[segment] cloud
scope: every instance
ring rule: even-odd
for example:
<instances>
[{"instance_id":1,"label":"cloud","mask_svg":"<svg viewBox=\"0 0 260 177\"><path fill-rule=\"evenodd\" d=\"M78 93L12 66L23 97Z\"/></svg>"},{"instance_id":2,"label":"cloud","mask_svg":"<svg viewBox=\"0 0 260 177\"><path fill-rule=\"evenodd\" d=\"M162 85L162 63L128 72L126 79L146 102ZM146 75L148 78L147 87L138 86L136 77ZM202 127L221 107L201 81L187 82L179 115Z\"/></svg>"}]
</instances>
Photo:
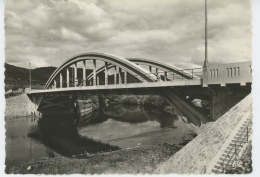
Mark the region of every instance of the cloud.
<instances>
[{"instance_id":1,"label":"cloud","mask_svg":"<svg viewBox=\"0 0 260 177\"><path fill-rule=\"evenodd\" d=\"M139 57L155 59L184 68L203 65L204 56L204 0L166 0L162 1L154 0L89 0L85 1L81 0L21 0L17 1L11 0L6 2L5 17L6 43L6 62L16 65L27 67L29 61L35 66L59 66L67 59L72 56L79 53L92 51L109 53L126 57ZM241 0L227 0L223 1L213 0L208 2L208 27L209 61L212 63L224 63L251 60L251 10L249 1Z\"/></svg>"}]
</instances>

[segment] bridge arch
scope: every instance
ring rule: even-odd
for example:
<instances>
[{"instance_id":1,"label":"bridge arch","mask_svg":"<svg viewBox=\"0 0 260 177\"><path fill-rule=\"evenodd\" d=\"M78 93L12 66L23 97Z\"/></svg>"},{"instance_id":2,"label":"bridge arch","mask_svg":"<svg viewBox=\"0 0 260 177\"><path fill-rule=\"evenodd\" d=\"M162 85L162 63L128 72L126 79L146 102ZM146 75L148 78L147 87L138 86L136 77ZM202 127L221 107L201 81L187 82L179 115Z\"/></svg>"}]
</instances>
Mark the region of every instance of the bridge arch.
<instances>
[{"instance_id":1,"label":"bridge arch","mask_svg":"<svg viewBox=\"0 0 260 177\"><path fill-rule=\"evenodd\" d=\"M138 65L144 65L149 67L150 68L149 72L152 73L152 67L156 69L160 69L161 71L165 72L165 76L166 74L170 75L171 80L175 79L174 78L174 77L179 76L179 78L186 79L200 79L200 77L196 76L193 72L189 72L189 70L184 70L175 66L170 65L156 60L140 58L125 58L132 62ZM102 67L97 70L97 74L103 72L104 72L105 68L106 67ZM88 77L88 79L91 79L93 76L91 73ZM108 68L113 68L113 65L109 65Z\"/></svg>"},{"instance_id":2,"label":"bridge arch","mask_svg":"<svg viewBox=\"0 0 260 177\"><path fill-rule=\"evenodd\" d=\"M58 75L62 72L61 71L79 62L85 61L88 60L97 60L102 61L106 63L104 67L102 67L103 71L104 71L106 67L109 69L108 67L114 67L114 66L118 67L131 74L136 76L141 80L144 82L152 82L157 80L157 78L152 74L148 71L134 63L122 57L120 57L108 54L100 53L91 52L87 53L84 53L76 55L72 57L66 61L59 67L58 67L50 77L43 89L47 89ZM100 69L95 73L97 74L101 71ZM93 77L93 72L92 75Z\"/></svg>"},{"instance_id":3,"label":"bridge arch","mask_svg":"<svg viewBox=\"0 0 260 177\"><path fill-rule=\"evenodd\" d=\"M62 83L62 71L67 70L67 83L69 79L69 69L71 66L75 66L75 73L74 77L76 80L77 67L77 63L83 62L83 71L86 70L86 65L85 61L89 60L93 60L93 71L91 76L91 73L87 79L86 77L86 73L83 72L83 80L92 79L96 77L97 73L105 71L106 78L108 78L108 69L114 67L119 68L119 76L120 74L120 69L125 71L125 77L127 72L128 73L138 78L141 82L154 82L159 79L156 75L151 72L140 66L141 64L159 69L165 72L173 72L186 79L192 79L195 77L188 72L180 72L180 68L168 65L158 61L146 59L134 58L128 59L108 54L99 53L93 52L89 52L76 55L70 58L66 61L59 67L55 70L48 80L45 86L44 85L44 90L48 89L51 85L56 83L56 79L60 74L60 79L61 89L56 89L45 92L39 93L39 99L37 99L36 104L38 106L38 110L44 114L52 114L55 112L69 112L73 111L73 104L78 97L87 93L88 91L85 86L79 89L74 85L72 88L63 88ZM189 104L183 97L178 94L174 88L164 87L160 87L158 84L158 88L153 88L154 93L160 95L179 113L188 117L193 117L197 120L198 124L202 121L203 123L207 119L205 115L200 113ZM96 67L96 61L101 61L105 63L105 66L98 69ZM124 86L120 85L116 90L124 89ZM100 87L91 87L90 89L99 90ZM143 89L147 89L145 83L142 86ZM105 92L103 87L103 91L101 88L99 93ZM108 82L104 84L108 86ZM133 89L137 85L133 85ZM94 86L98 85L96 82ZM124 84L125 82L128 80L124 80ZM65 87L69 87L68 85Z\"/></svg>"}]
</instances>

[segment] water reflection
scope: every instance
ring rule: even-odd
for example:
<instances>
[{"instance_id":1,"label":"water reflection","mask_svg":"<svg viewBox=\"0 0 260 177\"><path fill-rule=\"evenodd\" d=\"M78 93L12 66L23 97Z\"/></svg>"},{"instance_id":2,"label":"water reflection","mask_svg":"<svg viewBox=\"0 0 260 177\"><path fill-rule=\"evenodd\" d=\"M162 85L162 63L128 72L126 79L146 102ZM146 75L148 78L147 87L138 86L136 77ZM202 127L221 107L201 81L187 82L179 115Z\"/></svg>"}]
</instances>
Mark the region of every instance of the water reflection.
<instances>
[{"instance_id":1,"label":"water reflection","mask_svg":"<svg viewBox=\"0 0 260 177\"><path fill-rule=\"evenodd\" d=\"M137 105L128 105L114 104L85 115L66 116L62 115L48 116L44 116L40 119L34 117L28 118L22 118L6 121L6 151L7 155L6 160L6 165L13 165L31 159L36 159L42 157L54 157L56 152L62 155L71 157L72 156L87 153L93 153L111 151L121 148L131 147L137 144L161 144L163 143L178 144L189 141L194 138L195 132L180 118L176 114L152 107L148 107Z\"/></svg>"},{"instance_id":2,"label":"water reflection","mask_svg":"<svg viewBox=\"0 0 260 177\"><path fill-rule=\"evenodd\" d=\"M179 144L185 141L189 141L194 138L195 133L190 128L179 116L174 113L162 110L157 108L151 107L147 107L139 105L128 105L116 104L114 105L109 105L109 106L99 110L98 112L94 112L91 116L80 116L76 119L79 119L77 126L81 135L113 145L117 146L121 148L130 147L134 146L139 143L146 144L163 144L161 143Z\"/></svg>"},{"instance_id":3,"label":"water reflection","mask_svg":"<svg viewBox=\"0 0 260 177\"><path fill-rule=\"evenodd\" d=\"M50 150L40 143L38 143L33 140L27 136L30 128L33 129L37 127L38 118L34 117L23 117L25 118L20 118L16 119L6 120L5 129L6 127L6 157L5 162L7 166L10 165L15 165L19 163L20 162L32 159L36 159L40 158L44 156L47 157L53 157L49 155L52 153L51 152L51 150Z\"/></svg>"},{"instance_id":4,"label":"water reflection","mask_svg":"<svg viewBox=\"0 0 260 177\"><path fill-rule=\"evenodd\" d=\"M122 122L126 122L134 124L150 121L156 121L160 123L160 127L163 128L176 128L175 124L174 126L175 121L179 119L177 114L159 109L160 108L155 108L147 107L139 105L130 105L118 104L114 104L94 112L87 115L81 116L82 115L77 115L75 119L75 122L78 127L83 127L85 126L98 124L106 121L109 119L111 119Z\"/></svg>"},{"instance_id":5,"label":"water reflection","mask_svg":"<svg viewBox=\"0 0 260 177\"><path fill-rule=\"evenodd\" d=\"M29 137L33 138L54 150L59 153L65 156L71 156L77 154L82 154L86 152L91 153L110 151L119 149L118 147L110 146L110 145L99 142L93 140L79 135L75 126L72 121L71 117L66 116L62 115L57 115L53 116L44 116L38 121L38 125L36 129L31 129L28 135Z\"/></svg>"}]
</instances>

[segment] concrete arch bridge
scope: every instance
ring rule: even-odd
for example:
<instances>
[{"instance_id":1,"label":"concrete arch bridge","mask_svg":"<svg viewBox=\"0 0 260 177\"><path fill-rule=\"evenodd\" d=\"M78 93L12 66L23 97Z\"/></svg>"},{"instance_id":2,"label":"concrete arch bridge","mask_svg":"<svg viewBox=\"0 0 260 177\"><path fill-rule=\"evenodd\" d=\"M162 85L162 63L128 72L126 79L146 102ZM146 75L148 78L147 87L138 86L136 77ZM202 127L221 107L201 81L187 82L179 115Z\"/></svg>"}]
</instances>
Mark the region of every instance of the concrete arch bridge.
<instances>
[{"instance_id":1,"label":"concrete arch bridge","mask_svg":"<svg viewBox=\"0 0 260 177\"><path fill-rule=\"evenodd\" d=\"M234 92L239 93L243 92L242 97L250 92L251 76L251 62L238 63L234 64L204 66L204 68L183 69L160 62L155 60L138 58L130 58L128 59L108 54L90 52L84 53L71 57L55 70L46 83L43 89L39 90L32 90L27 94L35 104L38 110L43 114L67 114L72 113L73 103L81 96L91 95L118 94L157 94L163 97L174 109L178 114L191 119L194 124L198 125L208 121L216 119L226 111L216 114L215 112L214 101L222 102L216 96L218 92L224 93ZM207 100L211 105L208 113L200 107L193 104L192 101L197 98Z\"/></svg>"}]
</instances>

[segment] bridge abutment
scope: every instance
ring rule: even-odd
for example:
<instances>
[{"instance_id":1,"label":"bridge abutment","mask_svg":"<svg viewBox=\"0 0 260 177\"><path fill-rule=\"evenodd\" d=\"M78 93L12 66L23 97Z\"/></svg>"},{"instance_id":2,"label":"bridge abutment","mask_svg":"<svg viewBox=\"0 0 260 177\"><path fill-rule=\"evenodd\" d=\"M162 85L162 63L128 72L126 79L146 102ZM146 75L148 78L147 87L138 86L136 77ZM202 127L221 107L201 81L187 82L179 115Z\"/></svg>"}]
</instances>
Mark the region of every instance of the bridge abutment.
<instances>
[{"instance_id":1,"label":"bridge abutment","mask_svg":"<svg viewBox=\"0 0 260 177\"><path fill-rule=\"evenodd\" d=\"M212 87L212 88L215 92L215 94L210 96L210 117L211 121L215 121L223 115L228 111L235 105L248 95L251 91L251 85L244 86L242 87L238 85L231 85L229 86L223 87L217 86L219 87Z\"/></svg>"}]
</instances>

